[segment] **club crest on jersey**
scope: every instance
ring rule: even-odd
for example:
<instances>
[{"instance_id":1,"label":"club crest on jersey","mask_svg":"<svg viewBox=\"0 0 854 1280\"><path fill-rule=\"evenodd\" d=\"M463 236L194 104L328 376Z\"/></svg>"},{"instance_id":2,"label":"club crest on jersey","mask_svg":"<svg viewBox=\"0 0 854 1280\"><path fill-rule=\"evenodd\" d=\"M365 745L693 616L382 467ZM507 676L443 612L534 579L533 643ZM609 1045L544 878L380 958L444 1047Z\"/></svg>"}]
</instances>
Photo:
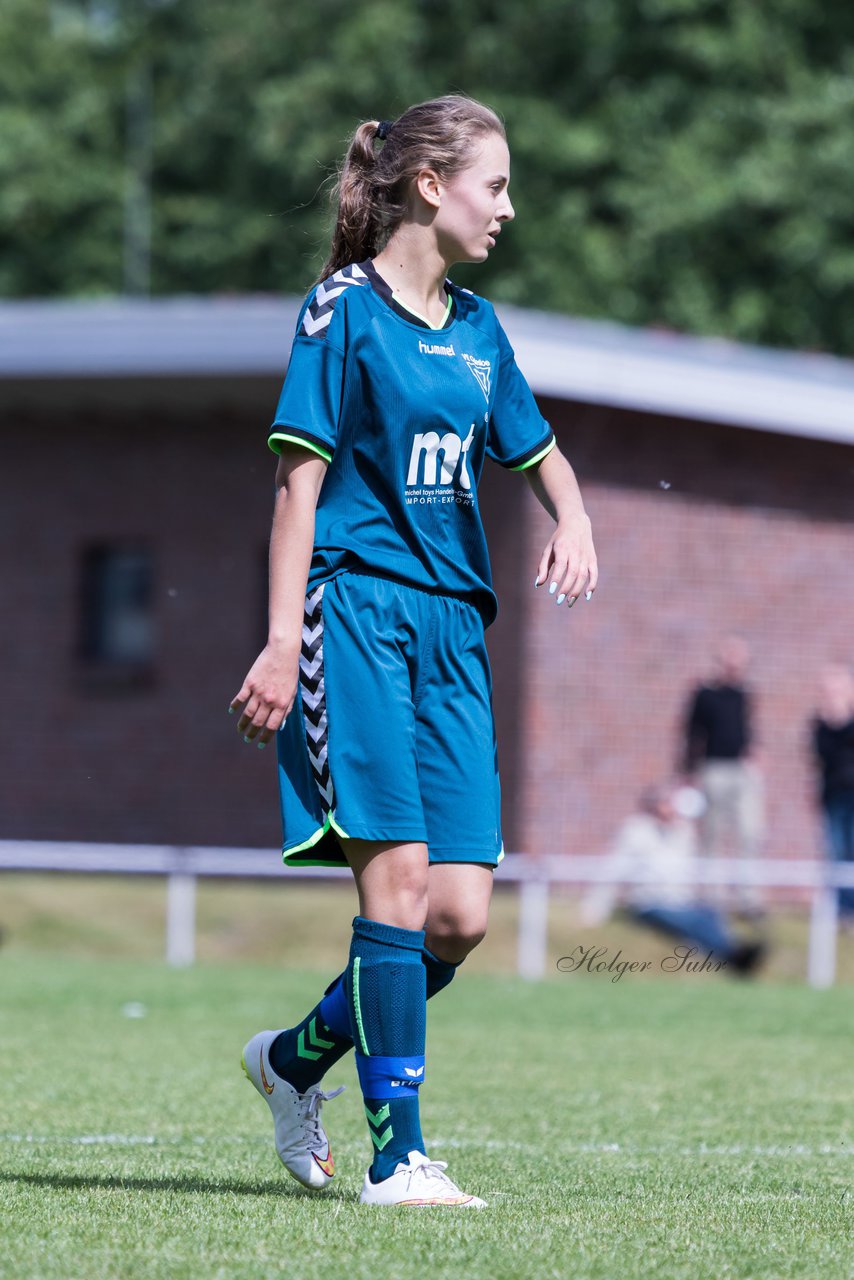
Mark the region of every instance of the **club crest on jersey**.
<instances>
[{"instance_id":1,"label":"club crest on jersey","mask_svg":"<svg viewBox=\"0 0 854 1280\"><path fill-rule=\"evenodd\" d=\"M466 353L461 353L463 359L480 386L488 403L491 387L491 361L483 359L479 359Z\"/></svg>"}]
</instances>

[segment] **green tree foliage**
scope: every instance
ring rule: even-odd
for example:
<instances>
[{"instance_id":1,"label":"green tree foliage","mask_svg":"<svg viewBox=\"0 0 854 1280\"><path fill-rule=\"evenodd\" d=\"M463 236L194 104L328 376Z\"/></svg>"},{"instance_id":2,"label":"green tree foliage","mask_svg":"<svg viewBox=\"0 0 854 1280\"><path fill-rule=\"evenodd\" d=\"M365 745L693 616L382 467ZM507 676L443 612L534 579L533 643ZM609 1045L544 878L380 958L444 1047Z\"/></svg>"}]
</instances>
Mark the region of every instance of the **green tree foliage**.
<instances>
[{"instance_id":1,"label":"green tree foliage","mask_svg":"<svg viewBox=\"0 0 854 1280\"><path fill-rule=\"evenodd\" d=\"M145 176L145 131L150 131L152 214L151 288L159 292L304 291L323 259L329 227L328 189L336 164L358 120L393 116L413 101L456 89L481 97L505 115L511 144L517 221L485 268L457 275L497 299L579 314L781 345L849 352L854 348L854 173L849 157L854 111L854 9L806 0L348 0L241 0L2 0L0 7L0 290L4 295L113 293L123 288L128 191ZM133 85L151 81L151 106L135 101Z\"/></svg>"}]
</instances>

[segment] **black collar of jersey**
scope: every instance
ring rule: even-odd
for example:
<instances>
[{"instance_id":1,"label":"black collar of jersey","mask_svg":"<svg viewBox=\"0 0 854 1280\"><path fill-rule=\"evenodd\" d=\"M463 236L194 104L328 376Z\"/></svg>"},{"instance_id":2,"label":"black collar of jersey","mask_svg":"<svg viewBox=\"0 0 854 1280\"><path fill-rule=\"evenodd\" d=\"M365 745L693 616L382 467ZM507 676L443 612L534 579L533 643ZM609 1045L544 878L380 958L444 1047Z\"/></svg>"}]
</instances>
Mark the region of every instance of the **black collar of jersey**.
<instances>
[{"instance_id":1,"label":"black collar of jersey","mask_svg":"<svg viewBox=\"0 0 854 1280\"><path fill-rule=\"evenodd\" d=\"M395 298L391 287L377 271L372 260L368 259L357 264L360 270L366 274L373 289L392 310L408 322L424 328L432 332L438 332L416 313L410 310ZM455 318L457 305L450 280L445 285L451 305L441 329L448 328Z\"/></svg>"}]
</instances>

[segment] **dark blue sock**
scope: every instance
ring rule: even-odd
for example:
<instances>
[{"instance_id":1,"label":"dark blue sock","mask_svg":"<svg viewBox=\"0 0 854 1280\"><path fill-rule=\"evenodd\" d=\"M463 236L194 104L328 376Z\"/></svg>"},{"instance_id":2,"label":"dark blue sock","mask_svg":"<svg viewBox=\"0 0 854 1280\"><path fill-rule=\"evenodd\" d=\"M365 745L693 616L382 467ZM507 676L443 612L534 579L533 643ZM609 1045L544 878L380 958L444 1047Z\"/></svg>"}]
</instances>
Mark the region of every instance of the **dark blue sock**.
<instances>
[{"instance_id":1,"label":"dark blue sock","mask_svg":"<svg viewBox=\"0 0 854 1280\"><path fill-rule=\"evenodd\" d=\"M340 1037L349 1039L352 1046L352 1037L350 1033L350 1022L349 1007L344 979L346 974L342 973L327 987L319 1006L323 1017L328 1026Z\"/></svg>"},{"instance_id":2,"label":"dark blue sock","mask_svg":"<svg viewBox=\"0 0 854 1280\"><path fill-rule=\"evenodd\" d=\"M270 1046L269 1057L273 1070L301 1093L320 1081L324 1075L352 1046L346 997L341 983L337 978L318 1005L296 1026L280 1033Z\"/></svg>"},{"instance_id":3,"label":"dark blue sock","mask_svg":"<svg viewBox=\"0 0 854 1280\"><path fill-rule=\"evenodd\" d=\"M300 1024L281 1033L271 1045L269 1055L273 1069L301 1092L320 1080L327 1070L353 1046L344 972L327 987L323 999ZM422 951L426 985L426 996L428 1000L445 988L452 981L461 962L451 963L442 960L424 947ZM309 1053L318 1053L317 1057L299 1056L299 1032L305 1032L304 1043ZM332 1044L324 1046L318 1043L318 1037ZM314 1032L311 1027L312 1019L316 1020Z\"/></svg>"},{"instance_id":4,"label":"dark blue sock","mask_svg":"<svg viewBox=\"0 0 854 1280\"><path fill-rule=\"evenodd\" d=\"M347 994L359 1076L374 1152L370 1174L375 1183L390 1176L411 1150L425 1151L420 1125L417 1091L425 1076L426 978L423 956L424 932L407 930L356 916L346 977Z\"/></svg>"},{"instance_id":5,"label":"dark blue sock","mask_svg":"<svg viewBox=\"0 0 854 1280\"><path fill-rule=\"evenodd\" d=\"M454 963L443 961L424 946L422 953L426 979L426 996L428 1000L449 985L462 961Z\"/></svg>"}]
</instances>

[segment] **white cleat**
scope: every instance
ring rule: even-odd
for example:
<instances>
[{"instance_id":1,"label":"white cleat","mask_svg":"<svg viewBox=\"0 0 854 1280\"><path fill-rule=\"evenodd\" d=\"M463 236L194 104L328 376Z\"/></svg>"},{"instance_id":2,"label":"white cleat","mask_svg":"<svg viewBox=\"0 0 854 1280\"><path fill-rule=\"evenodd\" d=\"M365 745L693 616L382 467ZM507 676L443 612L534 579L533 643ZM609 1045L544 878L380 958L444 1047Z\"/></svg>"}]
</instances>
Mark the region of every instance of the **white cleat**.
<instances>
[{"instance_id":1,"label":"white cleat","mask_svg":"<svg viewBox=\"0 0 854 1280\"><path fill-rule=\"evenodd\" d=\"M334 1162L327 1136L320 1121L321 1104L343 1092L343 1086L328 1093L315 1084L302 1094L272 1070L269 1059L269 1047L281 1032L268 1030L257 1034L248 1042L243 1051L242 1062L244 1073L270 1107L274 1121L276 1150L287 1171L303 1186L312 1190L323 1190L334 1178Z\"/></svg>"},{"instance_id":2,"label":"white cleat","mask_svg":"<svg viewBox=\"0 0 854 1280\"><path fill-rule=\"evenodd\" d=\"M477 1197L462 1192L444 1172L447 1166L446 1162L430 1160L423 1152L410 1151L406 1161L398 1164L393 1175L378 1184L373 1183L367 1172L359 1199L360 1203L393 1206L468 1208L486 1208L486 1203Z\"/></svg>"}]
</instances>

